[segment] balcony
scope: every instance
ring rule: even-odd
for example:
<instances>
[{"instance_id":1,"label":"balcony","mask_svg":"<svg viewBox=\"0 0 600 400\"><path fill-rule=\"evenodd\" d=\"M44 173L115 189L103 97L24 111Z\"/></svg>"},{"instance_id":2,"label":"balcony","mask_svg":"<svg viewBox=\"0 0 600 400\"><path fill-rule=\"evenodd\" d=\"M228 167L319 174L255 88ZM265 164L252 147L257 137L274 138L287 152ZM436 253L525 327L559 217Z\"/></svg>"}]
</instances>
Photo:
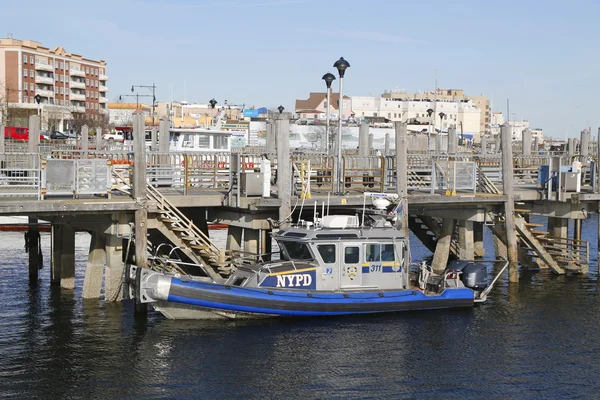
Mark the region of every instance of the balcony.
<instances>
[{"instance_id":1,"label":"balcony","mask_svg":"<svg viewBox=\"0 0 600 400\"><path fill-rule=\"evenodd\" d=\"M54 72L54 67L46 63L42 63L36 62L35 64L35 68L36 70L40 70Z\"/></svg>"},{"instance_id":2,"label":"balcony","mask_svg":"<svg viewBox=\"0 0 600 400\"><path fill-rule=\"evenodd\" d=\"M54 80L53 78L39 75L36 75L35 78L35 82L41 84L54 85Z\"/></svg>"},{"instance_id":3,"label":"balcony","mask_svg":"<svg viewBox=\"0 0 600 400\"><path fill-rule=\"evenodd\" d=\"M43 97L49 97L47 98L54 97L54 93L52 90L48 90L36 89L35 92L37 96L38 94Z\"/></svg>"},{"instance_id":4,"label":"balcony","mask_svg":"<svg viewBox=\"0 0 600 400\"><path fill-rule=\"evenodd\" d=\"M69 84L71 88L82 89L86 90L85 89L86 87L84 82L74 81L76 80L70 80Z\"/></svg>"},{"instance_id":5,"label":"balcony","mask_svg":"<svg viewBox=\"0 0 600 400\"><path fill-rule=\"evenodd\" d=\"M99 80L102 81L107 81L108 79L107 75L101 74L99 76Z\"/></svg>"},{"instance_id":6,"label":"balcony","mask_svg":"<svg viewBox=\"0 0 600 400\"><path fill-rule=\"evenodd\" d=\"M108 103L108 99L105 97L99 97L99 103L104 104Z\"/></svg>"},{"instance_id":7,"label":"balcony","mask_svg":"<svg viewBox=\"0 0 600 400\"><path fill-rule=\"evenodd\" d=\"M103 85L99 85L99 91L102 92L108 92L108 88L107 87Z\"/></svg>"},{"instance_id":8,"label":"balcony","mask_svg":"<svg viewBox=\"0 0 600 400\"><path fill-rule=\"evenodd\" d=\"M74 76L85 77L85 73L84 71L79 69L71 68L69 72L70 77L71 76Z\"/></svg>"},{"instance_id":9,"label":"balcony","mask_svg":"<svg viewBox=\"0 0 600 400\"><path fill-rule=\"evenodd\" d=\"M72 92L69 95L70 100L75 101L84 101L86 100L85 95Z\"/></svg>"},{"instance_id":10,"label":"balcony","mask_svg":"<svg viewBox=\"0 0 600 400\"><path fill-rule=\"evenodd\" d=\"M85 107L81 106L72 106L71 109L72 112L81 113L85 113Z\"/></svg>"},{"instance_id":11,"label":"balcony","mask_svg":"<svg viewBox=\"0 0 600 400\"><path fill-rule=\"evenodd\" d=\"M106 108L100 108L99 111L102 114L108 114L108 109Z\"/></svg>"}]
</instances>

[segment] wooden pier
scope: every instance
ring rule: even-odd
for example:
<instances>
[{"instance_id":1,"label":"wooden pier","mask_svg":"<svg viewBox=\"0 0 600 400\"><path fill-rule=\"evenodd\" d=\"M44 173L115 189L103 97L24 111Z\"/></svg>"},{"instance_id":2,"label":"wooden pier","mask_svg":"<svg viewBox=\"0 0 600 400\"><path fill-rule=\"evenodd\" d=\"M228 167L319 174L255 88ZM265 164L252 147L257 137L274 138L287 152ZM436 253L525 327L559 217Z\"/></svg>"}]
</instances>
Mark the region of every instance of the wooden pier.
<instances>
[{"instance_id":1,"label":"wooden pier","mask_svg":"<svg viewBox=\"0 0 600 400\"><path fill-rule=\"evenodd\" d=\"M0 136L0 215L28 215L29 280L36 283L39 266L39 220L50 222L52 239L51 282L66 289L74 289L74 253L75 231L90 232L91 241L83 292L84 298L99 298L104 277L105 301L119 301L123 295L124 259L144 265L162 243L168 243L190 261L201 265L206 275L216 278L228 275L239 259L256 259L271 252L270 232L273 228L299 218L309 219L324 207L332 212L353 213L363 207L365 191L399 194L399 229L412 231L433 254L433 269L443 271L450 256L469 260L484 256L483 233L486 225L493 233L496 256L509 259L509 282L518 282L518 268L549 268L556 273L588 273L589 245L581 236L581 221L599 209L598 144L590 142L590 132L583 131L579 143L573 140L566 152L552 153L531 145L530 133L525 132L522 143L514 144L510 125L501 128L501 140L491 144L484 138L478 150L460 148L455 131L450 134L447 150L435 141L435 150L428 154L411 152L405 123L396 123L395 151L390 149L389 137L383 154L369 147L368 126L361 126L358 152L343 154L338 175L335 156L326 154L289 152L289 120L281 118L267 124L268 146L264 149L242 149L228 153L168 152L170 129L167 120L161 120L157 139L148 151L143 139L130 146L103 143L98 135L91 146L87 127L82 130L82 138L74 145L50 145L38 143L39 117L31 116L29 144L7 143ZM208 222L228 225L227 248L219 248L211 241L207 227ZM143 116L135 116L134 137L144 138ZM548 226L531 223L530 216L548 216ZM248 181L261 180L258 194ZM571 219L574 229L572 238L567 234ZM339 177L343 193L336 191Z\"/></svg>"}]
</instances>

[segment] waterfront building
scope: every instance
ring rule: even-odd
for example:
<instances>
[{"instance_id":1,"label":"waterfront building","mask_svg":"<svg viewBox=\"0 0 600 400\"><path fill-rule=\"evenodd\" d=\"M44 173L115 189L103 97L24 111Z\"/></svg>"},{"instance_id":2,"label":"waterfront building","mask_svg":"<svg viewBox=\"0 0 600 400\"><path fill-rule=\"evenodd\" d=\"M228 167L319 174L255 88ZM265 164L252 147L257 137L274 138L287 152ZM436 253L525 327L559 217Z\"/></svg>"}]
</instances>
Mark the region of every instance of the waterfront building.
<instances>
[{"instance_id":1,"label":"waterfront building","mask_svg":"<svg viewBox=\"0 0 600 400\"><path fill-rule=\"evenodd\" d=\"M480 124L481 112L472 100L463 99L459 100L438 99L428 98L423 99L417 98L404 98L396 97L392 98L364 96L352 96L352 110L357 121L368 120L379 121L383 120L392 122L401 121L415 124L430 125L432 131L438 131L447 132L448 127L455 125L458 132L477 139L480 133Z\"/></svg>"},{"instance_id":2,"label":"waterfront building","mask_svg":"<svg viewBox=\"0 0 600 400\"><path fill-rule=\"evenodd\" d=\"M540 143L544 143L544 133L542 128L531 128L530 121L521 119L522 120L508 121L508 123L512 128L512 141L522 141L523 133L524 130L528 129L531 131L533 140L538 139ZM493 112L491 120L491 136L500 135L500 126L506 122L504 116L502 112Z\"/></svg>"},{"instance_id":3,"label":"waterfront building","mask_svg":"<svg viewBox=\"0 0 600 400\"><path fill-rule=\"evenodd\" d=\"M439 88L432 92L408 93L402 89L388 90L380 97L388 99L402 99L406 100L413 99L417 100L450 101L471 101L476 106L480 113L479 126L479 134L481 135L487 132L490 132L491 114L491 105L489 99L485 96L481 95L477 96L470 95L466 95L463 89L443 89Z\"/></svg>"},{"instance_id":4,"label":"waterfront building","mask_svg":"<svg viewBox=\"0 0 600 400\"><path fill-rule=\"evenodd\" d=\"M327 108L327 92L311 92L308 98L304 100L296 99L295 106L295 111L297 118L306 121L317 121L321 122L326 120ZM331 102L329 110L331 119L338 119L339 109L338 110L339 98L339 93L331 93ZM347 120L353 116L351 98L347 96L343 96L343 119Z\"/></svg>"},{"instance_id":5,"label":"waterfront building","mask_svg":"<svg viewBox=\"0 0 600 400\"><path fill-rule=\"evenodd\" d=\"M61 45L51 49L43 46L40 42L29 40L18 40L10 37L0 39L0 97L4 106L2 110L4 123L8 122L12 115L29 115L40 111L43 129L67 130L73 119L85 119L92 122L105 120L108 114L106 61L88 58L74 53L68 53ZM40 102L36 102L36 95Z\"/></svg>"}]
</instances>

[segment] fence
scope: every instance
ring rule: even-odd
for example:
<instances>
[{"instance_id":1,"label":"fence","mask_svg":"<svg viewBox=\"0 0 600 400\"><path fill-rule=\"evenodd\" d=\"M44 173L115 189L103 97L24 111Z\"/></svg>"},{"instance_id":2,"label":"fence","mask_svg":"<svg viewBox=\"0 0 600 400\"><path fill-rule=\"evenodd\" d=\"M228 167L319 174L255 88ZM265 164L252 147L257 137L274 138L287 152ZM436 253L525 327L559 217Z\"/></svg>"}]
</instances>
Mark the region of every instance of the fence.
<instances>
[{"instance_id":1,"label":"fence","mask_svg":"<svg viewBox=\"0 0 600 400\"><path fill-rule=\"evenodd\" d=\"M111 163L101 159L84 160L74 159L47 159L41 161L41 173L40 198L43 199L47 196L55 195L60 196L69 195L75 197L82 195L105 195L110 197L112 188L111 173Z\"/></svg>"}]
</instances>

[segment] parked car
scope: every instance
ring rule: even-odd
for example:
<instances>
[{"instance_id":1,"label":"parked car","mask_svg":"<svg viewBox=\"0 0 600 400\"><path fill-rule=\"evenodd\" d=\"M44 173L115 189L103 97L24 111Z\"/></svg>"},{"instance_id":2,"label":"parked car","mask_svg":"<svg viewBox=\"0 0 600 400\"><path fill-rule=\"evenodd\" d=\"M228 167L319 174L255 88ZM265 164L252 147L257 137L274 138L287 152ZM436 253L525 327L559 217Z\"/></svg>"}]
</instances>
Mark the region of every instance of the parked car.
<instances>
[{"instance_id":1,"label":"parked car","mask_svg":"<svg viewBox=\"0 0 600 400\"><path fill-rule=\"evenodd\" d=\"M59 131L51 131L50 134L50 139L56 139L61 140L74 138L74 137L67 134Z\"/></svg>"},{"instance_id":2,"label":"parked car","mask_svg":"<svg viewBox=\"0 0 600 400\"><path fill-rule=\"evenodd\" d=\"M107 141L121 141L121 142L125 140L125 135L123 131L121 131L117 130L117 131L109 133L103 134L102 138Z\"/></svg>"}]
</instances>

